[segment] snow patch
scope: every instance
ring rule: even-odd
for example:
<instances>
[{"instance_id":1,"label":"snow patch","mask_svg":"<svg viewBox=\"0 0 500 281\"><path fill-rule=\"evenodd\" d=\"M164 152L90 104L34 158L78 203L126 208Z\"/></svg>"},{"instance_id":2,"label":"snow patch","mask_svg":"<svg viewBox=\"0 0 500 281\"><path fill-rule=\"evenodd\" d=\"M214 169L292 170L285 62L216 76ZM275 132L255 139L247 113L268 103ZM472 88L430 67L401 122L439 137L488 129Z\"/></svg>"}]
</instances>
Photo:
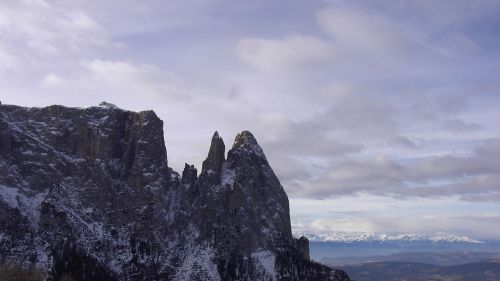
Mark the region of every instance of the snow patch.
<instances>
[{"instance_id":1,"label":"snow patch","mask_svg":"<svg viewBox=\"0 0 500 281\"><path fill-rule=\"evenodd\" d=\"M9 207L13 208L17 208L18 206L18 189L1 185L0 186L0 196L3 202L4 201Z\"/></svg>"},{"instance_id":2,"label":"snow patch","mask_svg":"<svg viewBox=\"0 0 500 281\"><path fill-rule=\"evenodd\" d=\"M214 255L214 249L207 245L200 245L188 249L181 266L178 270L174 279L174 281L208 280L213 281L221 281L216 265L213 261Z\"/></svg>"},{"instance_id":3,"label":"snow patch","mask_svg":"<svg viewBox=\"0 0 500 281\"><path fill-rule=\"evenodd\" d=\"M429 240L433 241L434 242L457 242L476 243L483 243L485 242L481 241L465 236L460 236L451 234L443 233L437 233L436 235L429 238Z\"/></svg>"},{"instance_id":4,"label":"snow patch","mask_svg":"<svg viewBox=\"0 0 500 281\"><path fill-rule=\"evenodd\" d=\"M235 171L227 167L227 163L224 163L222 167L221 178L221 183L223 187L226 186L231 186L231 188L234 184L235 176Z\"/></svg>"},{"instance_id":5,"label":"snow patch","mask_svg":"<svg viewBox=\"0 0 500 281\"><path fill-rule=\"evenodd\" d=\"M6 203L10 207L14 209L19 209L23 215L27 217L32 227L36 227L38 225L39 215L39 209L42 201L46 198L47 192L38 193L33 196L27 196L24 194L19 192L19 188L8 187L0 184L0 199Z\"/></svg>"},{"instance_id":6,"label":"snow patch","mask_svg":"<svg viewBox=\"0 0 500 281\"><path fill-rule=\"evenodd\" d=\"M114 104L103 101L104 102L99 103L99 107L101 107L109 109L117 109L119 108L115 105Z\"/></svg>"},{"instance_id":7,"label":"snow patch","mask_svg":"<svg viewBox=\"0 0 500 281\"><path fill-rule=\"evenodd\" d=\"M260 251L252 253L251 257L255 260L255 264L257 268L259 268L263 269L265 274L266 274L266 278L271 278L271 280L275 281L276 279L277 274L275 270L275 257L274 253L268 250L263 250L265 251Z\"/></svg>"}]
</instances>

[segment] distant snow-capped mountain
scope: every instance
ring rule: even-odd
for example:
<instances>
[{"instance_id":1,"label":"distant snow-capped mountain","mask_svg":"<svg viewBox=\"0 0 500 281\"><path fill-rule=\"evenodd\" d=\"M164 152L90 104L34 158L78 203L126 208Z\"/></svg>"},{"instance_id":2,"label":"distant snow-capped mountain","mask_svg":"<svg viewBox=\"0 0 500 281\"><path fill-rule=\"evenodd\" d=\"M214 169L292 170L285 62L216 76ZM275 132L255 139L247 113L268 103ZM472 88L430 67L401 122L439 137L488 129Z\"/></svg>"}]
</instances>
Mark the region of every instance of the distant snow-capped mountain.
<instances>
[{"instance_id":1,"label":"distant snow-capped mountain","mask_svg":"<svg viewBox=\"0 0 500 281\"><path fill-rule=\"evenodd\" d=\"M424 235L415 233L395 234L370 233L360 232L355 233L347 232L324 232L320 233L304 232L297 232L293 234L297 237L304 236L311 241L318 242L342 242L346 243L359 242L395 242L399 241L410 242L429 242L438 243L440 242L455 243L459 242L464 243L483 243L485 242L468 237L445 233L437 233L434 235Z\"/></svg>"}]
</instances>

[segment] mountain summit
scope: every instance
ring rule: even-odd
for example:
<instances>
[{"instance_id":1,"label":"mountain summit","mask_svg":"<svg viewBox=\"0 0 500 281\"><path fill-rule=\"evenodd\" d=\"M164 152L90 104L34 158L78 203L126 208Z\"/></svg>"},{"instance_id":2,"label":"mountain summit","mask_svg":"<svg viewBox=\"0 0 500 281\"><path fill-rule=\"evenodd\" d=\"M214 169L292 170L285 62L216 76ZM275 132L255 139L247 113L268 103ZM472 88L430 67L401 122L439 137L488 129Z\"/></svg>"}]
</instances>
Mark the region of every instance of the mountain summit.
<instances>
[{"instance_id":1,"label":"mountain summit","mask_svg":"<svg viewBox=\"0 0 500 281\"><path fill-rule=\"evenodd\" d=\"M5 262L36 266L42 269L48 281L58 280L66 273L78 281L91 280L229 280L350 280L345 274L309 260L308 242L306 238L294 239L291 232L288 198L254 136L248 130L238 134L226 158L224 142L216 131L213 135L208 154L200 172L192 165L186 164L181 175L169 168L163 134L163 123L153 111L131 112L106 103L98 107L83 108L69 108L61 106L30 108L7 105L0 105L0 256Z\"/></svg>"}]
</instances>

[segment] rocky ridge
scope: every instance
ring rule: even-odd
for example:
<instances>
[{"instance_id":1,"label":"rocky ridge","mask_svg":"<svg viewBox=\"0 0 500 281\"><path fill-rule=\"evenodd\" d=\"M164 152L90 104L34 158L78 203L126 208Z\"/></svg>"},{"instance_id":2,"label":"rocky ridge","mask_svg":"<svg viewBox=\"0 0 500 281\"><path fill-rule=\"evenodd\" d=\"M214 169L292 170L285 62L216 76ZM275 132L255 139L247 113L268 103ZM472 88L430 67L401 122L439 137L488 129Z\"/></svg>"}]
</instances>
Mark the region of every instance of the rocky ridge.
<instances>
[{"instance_id":1,"label":"rocky ridge","mask_svg":"<svg viewBox=\"0 0 500 281\"><path fill-rule=\"evenodd\" d=\"M46 272L47 280L58 280L64 274L69 274L77 280L343 280L350 280L345 274L309 260L307 238L293 239L291 232L288 199L284 190L254 136L248 130L240 133L226 156L224 143L217 132L213 136L208 155L199 174L195 166L186 164L181 175L168 167L163 131L163 123L152 111L130 112L103 102L100 107L80 108L53 106L41 108L28 108L10 105L0 105L0 256L3 261L37 265Z\"/></svg>"}]
</instances>

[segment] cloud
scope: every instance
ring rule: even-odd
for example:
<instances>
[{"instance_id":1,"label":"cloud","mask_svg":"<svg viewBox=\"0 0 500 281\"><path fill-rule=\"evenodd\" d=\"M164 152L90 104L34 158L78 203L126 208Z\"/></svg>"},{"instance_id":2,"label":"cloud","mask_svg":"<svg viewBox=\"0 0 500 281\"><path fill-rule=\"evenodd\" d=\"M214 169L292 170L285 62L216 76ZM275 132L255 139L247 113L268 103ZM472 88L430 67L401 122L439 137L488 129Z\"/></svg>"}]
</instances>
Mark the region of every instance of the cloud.
<instances>
[{"instance_id":1,"label":"cloud","mask_svg":"<svg viewBox=\"0 0 500 281\"><path fill-rule=\"evenodd\" d=\"M370 56L383 54L386 55L394 55L394 51L399 51L402 46L406 44L407 39L402 36L395 24L386 18L381 17L361 6L337 5L332 5L319 12L317 16L320 27L333 37L336 44L360 52L369 52L364 55Z\"/></svg>"},{"instance_id":2,"label":"cloud","mask_svg":"<svg viewBox=\"0 0 500 281\"><path fill-rule=\"evenodd\" d=\"M465 131L471 131L476 130L481 128L481 126L477 124L471 123L466 123L465 121L455 118L450 120L446 121L445 126L448 129L452 131L462 132Z\"/></svg>"},{"instance_id":3,"label":"cloud","mask_svg":"<svg viewBox=\"0 0 500 281\"><path fill-rule=\"evenodd\" d=\"M137 110L142 110L154 107L157 102L163 102L176 103L188 100L192 97L193 87L188 86L182 78L170 72L162 70L153 65L128 61L95 59L87 61L74 62L73 72L66 73L62 72L45 74L39 81L36 90L44 95L35 98L39 102L47 100L46 97L57 98L57 103L77 106L83 104L88 106L97 104L105 99L122 107Z\"/></svg>"},{"instance_id":4,"label":"cloud","mask_svg":"<svg viewBox=\"0 0 500 281\"><path fill-rule=\"evenodd\" d=\"M330 166L329 171L315 181L301 182L301 187L293 190L298 196L329 197L364 192L381 195L405 198L410 197L421 197L430 198L435 197L458 196L463 200L484 200L488 201L497 200L500 188L500 166L495 159L500 158L500 138L489 141L478 147L470 155L460 157L449 155L423 157L405 161L407 163L399 163L387 157L381 156L361 160L347 160ZM474 196L488 193L491 197Z\"/></svg>"},{"instance_id":5,"label":"cloud","mask_svg":"<svg viewBox=\"0 0 500 281\"><path fill-rule=\"evenodd\" d=\"M109 91L122 94L149 99L163 99L167 97L172 98L176 100L188 97L187 89L182 89L183 82L181 78L172 73L163 71L153 65L145 64L138 64L122 61L100 60L93 60L83 64L84 68L88 71L87 76L80 79L79 83L89 83L94 85L100 85L104 91Z\"/></svg>"},{"instance_id":6,"label":"cloud","mask_svg":"<svg viewBox=\"0 0 500 281\"><path fill-rule=\"evenodd\" d=\"M370 136L375 137L379 136L389 137L397 132L399 125L397 119L397 110L389 103L376 99L369 94L345 94L335 95L331 100L331 106L329 110L323 114L319 115L317 121L318 125L347 133L354 136Z\"/></svg>"},{"instance_id":7,"label":"cloud","mask_svg":"<svg viewBox=\"0 0 500 281\"><path fill-rule=\"evenodd\" d=\"M364 215L357 215L353 217L333 218L316 218L297 220L292 221L292 228L294 232L310 232L314 233L331 232L372 233L400 234L417 233L425 235L435 235L441 233L452 233L458 235L471 236L477 239L498 239L493 233L500 231L500 216L488 214L481 214L469 216L455 216L450 214L439 216L428 215L406 216L402 219L398 215L375 216L371 216L367 213ZM488 228L484 228L483 225L488 225ZM314 206L307 206L313 209Z\"/></svg>"},{"instance_id":8,"label":"cloud","mask_svg":"<svg viewBox=\"0 0 500 281\"><path fill-rule=\"evenodd\" d=\"M17 58L9 52L5 46L2 46L1 41L0 44L0 70L4 70L11 69L15 67L17 63Z\"/></svg>"},{"instance_id":9,"label":"cloud","mask_svg":"<svg viewBox=\"0 0 500 281\"><path fill-rule=\"evenodd\" d=\"M345 143L330 136L331 131L329 125L321 124L323 120L314 118L305 121L297 122L289 119L274 117L277 119L271 119L264 117L260 122L260 130L267 131L269 130L270 134L265 134L264 142L269 150L274 151L280 151L289 155L307 157L307 156L316 157L333 157L337 155L343 155L351 153L358 152L362 149L359 145L350 143ZM327 130L322 130L323 125Z\"/></svg>"},{"instance_id":10,"label":"cloud","mask_svg":"<svg viewBox=\"0 0 500 281\"><path fill-rule=\"evenodd\" d=\"M40 84L42 87L55 87L60 86L63 82L63 81L60 77L53 73L51 73L44 76L41 81Z\"/></svg>"},{"instance_id":11,"label":"cloud","mask_svg":"<svg viewBox=\"0 0 500 281\"><path fill-rule=\"evenodd\" d=\"M393 234L398 233L418 233L426 235L433 235L440 232L444 232L470 236L482 239L496 239L494 230L500 229L500 217L496 211L496 203L482 203L461 201L453 197L447 197L439 199L427 198L417 198L407 200L362 194L357 196L346 196L338 198L315 200L317 199L291 198L290 203L292 215L292 228L294 232L372 232ZM481 227L488 224L489 228Z\"/></svg>"},{"instance_id":12,"label":"cloud","mask_svg":"<svg viewBox=\"0 0 500 281\"><path fill-rule=\"evenodd\" d=\"M361 143L347 141L341 138L335 138L331 133L336 131L329 124L324 124L322 120L315 117L301 121L294 121L282 115L276 114L264 115L258 122L256 129L257 135L261 137L261 143L270 161L284 185L288 187L295 186L297 181L305 181L310 180L320 173L326 163L345 156L351 154L359 153L364 147Z\"/></svg>"},{"instance_id":13,"label":"cloud","mask_svg":"<svg viewBox=\"0 0 500 281\"><path fill-rule=\"evenodd\" d=\"M345 213L331 215L338 219L354 218L346 214L361 205L393 213L386 205L415 201L427 208L423 201L440 200L439 206L453 199L469 206L481 206L500 201L496 143L500 137L498 119L498 67L500 60L498 46L499 30L494 28L498 20L499 2L492 0L466 1L351 1L301 1L291 4L285 1L257 1L246 3L222 0L206 1L154 0L140 3L128 0L117 6L115 1L25 1L0 2L0 98L2 102L31 106L42 106L57 103L72 106L90 106L105 100L131 110L153 109L164 120L169 163L175 169L182 169L184 162L200 165L207 152L210 136L217 129L229 144L237 132L249 128L256 136L290 197L319 198ZM338 220L339 225L347 229L376 230L388 225L379 213L380 222ZM372 206L373 197L367 197L366 193L381 195L380 206ZM321 200L314 200L314 204L303 207L310 215ZM327 215L317 214L316 219L328 219ZM421 216L412 213L415 223ZM316 226L327 227L327 220Z\"/></svg>"},{"instance_id":14,"label":"cloud","mask_svg":"<svg viewBox=\"0 0 500 281\"><path fill-rule=\"evenodd\" d=\"M99 24L86 14L80 11L76 11L53 5L49 2L42 0L36 1L11 1L3 4L0 8L0 16L1 20L0 29L2 32L2 42L8 45L13 52L34 58L38 58L46 56L63 56L70 55L85 49L87 50L109 44L110 42L104 29Z\"/></svg>"},{"instance_id":15,"label":"cloud","mask_svg":"<svg viewBox=\"0 0 500 281\"><path fill-rule=\"evenodd\" d=\"M328 198L333 196L357 194L362 192L402 198L411 197L439 197L457 195L464 200L480 199L495 200L496 197L469 197L473 194L494 194L499 186L496 182L500 167L490 161L489 155L500 155L493 151L485 154L480 151L494 147L494 140L484 142L479 140L473 144L477 149L466 148L461 151L443 151L443 146L451 146L456 138L456 133L467 134L483 128L454 117L461 114L469 106L460 99L455 99L445 95L425 98L422 107L413 105L421 102L421 96L412 101L412 96L408 97L410 108L397 106L389 100L384 100L373 94L363 94L362 90L335 87L331 94L328 90L322 92L321 102L331 105L326 110L299 121L293 121L285 116L276 114L262 118L257 131L263 135L263 146L273 166L288 192L296 196L319 198ZM433 134L430 128L435 128L438 132ZM419 136L422 131L428 133ZM428 112L434 112L429 117Z\"/></svg>"},{"instance_id":16,"label":"cloud","mask_svg":"<svg viewBox=\"0 0 500 281\"><path fill-rule=\"evenodd\" d=\"M415 149L418 148L418 145L413 141L407 137L403 136L397 136L387 142L389 143L387 144L391 145L393 144L398 145L403 147Z\"/></svg>"},{"instance_id":17,"label":"cloud","mask_svg":"<svg viewBox=\"0 0 500 281\"><path fill-rule=\"evenodd\" d=\"M390 1L357 1L356 3L343 1L331 1L328 7L318 12L317 16L318 22L324 31L333 36L337 44L366 53L366 58L373 58L373 56L381 56L385 59L406 59L402 56L422 57L426 51L442 57L463 59L467 55L477 54L480 49L479 45L466 29L461 29L472 23L487 19L492 19L497 11L500 10L500 5L494 0L486 0L478 2L466 1L419 1L407 2L395 4ZM434 59L439 58L432 55Z\"/></svg>"},{"instance_id":18,"label":"cloud","mask_svg":"<svg viewBox=\"0 0 500 281\"><path fill-rule=\"evenodd\" d=\"M402 221L398 221L395 216L379 217L369 217L369 219L376 227L376 231L380 232L387 229L398 229L398 232L418 232L430 235L441 232L448 233L453 233L461 235L472 235L475 237L487 239L496 239L492 233L494 233L500 229L500 216L496 215L492 217L490 214L479 214L470 216L459 216L448 214L439 216L432 215L426 216L417 216L409 217ZM490 229L481 229L481 225L488 224Z\"/></svg>"},{"instance_id":19,"label":"cloud","mask_svg":"<svg viewBox=\"0 0 500 281\"><path fill-rule=\"evenodd\" d=\"M289 67L295 68L298 67L303 67L312 62L320 62L324 60L328 60L334 58L335 54L334 48L327 42L319 38L311 36L293 35L280 39L249 38L241 39L238 43L236 52L241 61L254 67L265 70L283 70Z\"/></svg>"}]
</instances>

